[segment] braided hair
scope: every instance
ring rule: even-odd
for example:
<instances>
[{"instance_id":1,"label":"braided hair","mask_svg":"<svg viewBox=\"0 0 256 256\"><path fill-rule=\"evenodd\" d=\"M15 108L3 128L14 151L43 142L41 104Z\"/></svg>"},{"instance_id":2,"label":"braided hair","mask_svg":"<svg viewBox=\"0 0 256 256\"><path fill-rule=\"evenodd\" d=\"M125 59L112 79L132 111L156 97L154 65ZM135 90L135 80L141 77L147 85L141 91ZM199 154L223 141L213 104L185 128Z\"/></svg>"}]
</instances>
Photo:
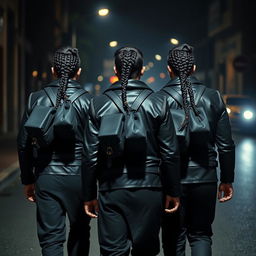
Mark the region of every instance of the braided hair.
<instances>
[{"instance_id":1,"label":"braided hair","mask_svg":"<svg viewBox=\"0 0 256 256\"><path fill-rule=\"evenodd\" d=\"M197 116L200 114L196 107L195 102L194 95L191 84L190 78L191 72L192 74L194 64L195 62L193 54L193 48L187 44L183 44L183 45L174 48L169 51L168 58L168 64L174 73L174 74L180 78L183 103L183 107L185 114L185 119L182 124L180 130L182 130L188 125L189 121L189 117L190 105ZM188 95L190 99L190 104L188 100L188 99Z\"/></svg>"},{"instance_id":2,"label":"braided hair","mask_svg":"<svg viewBox=\"0 0 256 256\"><path fill-rule=\"evenodd\" d=\"M129 106L127 102L127 98L126 89L128 82L129 79L133 78L137 78L140 74L141 70L143 66L143 55L141 51L139 49L131 47L122 47L115 52L115 65L120 77L119 77L122 88L122 100L125 111L129 112Z\"/></svg>"},{"instance_id":3,"label":"braided hair","mask_svg":"<svg viewBox=\"0 0 256 256\"><path fill-rule=\"evenodd\" d=\"M78 70L80 67L80 58L78 54L78 49L70 47L62 47L55 52L53 59L53 66L58 78L60 79L59 82L59 86L56 99L56 103L55 107L57 108L60 105L61 101L67 99L66 92L68 81L68 79L73 78L76 74Z\"/></svg>"}]
</instances>

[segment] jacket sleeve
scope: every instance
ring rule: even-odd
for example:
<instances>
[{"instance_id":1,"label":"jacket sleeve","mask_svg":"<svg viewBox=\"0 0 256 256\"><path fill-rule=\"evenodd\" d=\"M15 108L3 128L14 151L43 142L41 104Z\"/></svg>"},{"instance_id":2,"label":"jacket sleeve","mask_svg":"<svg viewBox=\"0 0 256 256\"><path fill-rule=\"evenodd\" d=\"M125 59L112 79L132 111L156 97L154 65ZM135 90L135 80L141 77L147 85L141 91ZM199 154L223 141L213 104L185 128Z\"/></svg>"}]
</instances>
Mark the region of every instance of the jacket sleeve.
<instances>
[{"instance_id":1,"label":"jacket sleeve","mask_svg":"<svg viewBox=\"0 0 256 256\"><path fill-rule=\"evenodd\" d=\"M21 174L20 175L22 184L26 185L35 183L35 178L33 170L34 169L33 162L33 148L31 138L29 137L24 125L28 119L29 115L31 111L31 102L32 96L32 92L29 97L28 104L24 112L23 117L21 121L19 132L17 138L17 146L19 162Z\"/></svg>"},{"instance_id":2,"label":"jacket sleeve","mask_svg":"<svg viewBox=\"0 0 256 256\"><path fill-rule=\"evenodd\" d=\"M83 198L85 202L90 201L97 198L97 180L96 171L97 167L98 147L99 142L98 139L98 135L99 129L96 122L95 117L95 113L93 104L93 100L91 100L88 117L88 125L86 130L85 131L85 157L83 160L81 178L82 176L82 182Z\"/></svg>"},{"instance_id":3,"label":"jacket sleeve","mask_svg":"<svg viewBox=\"0 0 256 256\"><path fill-rule=\"evenodd\" d=\"M162 121L159 128L158 135L158 140L159 144L161 161L160 168L162 180L163 187L165 194L175 197L180 196L181 191L180 190L180 160L179 155L178 144L175 130L171 114L166 108L167 104L165 99L162 110Z\"/></svg>"},{"instance_id":4,"label":"jacket sleeve","mask_svg":"<svg viewBox=\"0 0 256 256\"><path fill-rule=\"evenodd\" d=\"M235 157L235 147L234 142L232 138L232 134L228 115L226 109L225 105L222 98L219 93L220 92L217 92L218 96L218 100L220 108L219 114L219 118L217 122L216 135L216 143L218 151L219 156L220 170L220 181L224 183L232 183L234 180Z\"/></svg>"},{"instance_id":5,"label":"jacket sleeve","mask_svg":"<svg viewBox=\"0 0 256 256\"><path fill-rule=\"evenodd\" d=\"M83 131L82 129L83 145L82 158L83 160L86 156L85 147L86 149L86 133L88 125L89 121L88 123L89 110L90 104L92 97L89 93L87 93L85 98L82 102L81 104L82 108L80 119L81 119L83 124L82 127Z\"/></svg>"}]
</instances>

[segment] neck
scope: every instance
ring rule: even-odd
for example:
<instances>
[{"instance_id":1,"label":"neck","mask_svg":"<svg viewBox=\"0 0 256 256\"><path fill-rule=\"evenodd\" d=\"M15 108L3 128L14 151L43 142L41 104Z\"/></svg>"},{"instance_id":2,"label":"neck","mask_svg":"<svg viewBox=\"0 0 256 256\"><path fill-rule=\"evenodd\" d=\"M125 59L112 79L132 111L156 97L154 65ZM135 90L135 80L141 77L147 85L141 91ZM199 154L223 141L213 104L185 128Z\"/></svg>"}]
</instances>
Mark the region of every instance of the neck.
<instances>
[{"instance_id":1,"label":"neck","mask_svg":"<svg viewBox=\"0 0 256 256\"><path fill-rule=\"evenodd\" d=\"M129 78L129 81L131 79L136 80L140 80L141 76L140 76L133 78ZM120 81L121 79L121 77L119 76L117 76Z\"/></svg>"}]
</instances>

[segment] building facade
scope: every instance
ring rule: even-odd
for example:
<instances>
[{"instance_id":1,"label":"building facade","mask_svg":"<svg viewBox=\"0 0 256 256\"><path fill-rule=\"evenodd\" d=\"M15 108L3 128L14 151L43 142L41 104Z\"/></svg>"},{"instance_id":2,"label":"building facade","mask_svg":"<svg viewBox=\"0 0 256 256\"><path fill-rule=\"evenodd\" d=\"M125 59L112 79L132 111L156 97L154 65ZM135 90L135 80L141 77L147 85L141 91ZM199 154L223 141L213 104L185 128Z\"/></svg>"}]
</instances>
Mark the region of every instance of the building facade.
<instances>
[{"instance_id":1,"label":"building facade","mask_svg":"<svg viewBox=\"0 0 256 256\"><path fill-rule=\"evenodd\" d=\"M256 38L253 34L254 28L254 23L253 18L255 14L255 5L252 4L252 1L246 0L213 0L209 7L208 34L208 46L211 50L210 67L208 71L211 77L212 85L223 93L230 94L239 94L256 95Z\"/></svg>"},{"instance_id":2,"label":"building facade","mask_svg":"<svg viewBox=\"0 0 256 256\"><path fill-rule=\"evenodd\" d=\"M20 107L23 103L23 97L21 97L20 92L25 83L21 83L21 72L20 65L22 56L21 49L22 40L23 34L22 36L20 9L21 1L15 0L2 0L0 3L0 134L11 134L17 131L18 121Z\"/></svg>"},{"instance_id":3,"label":"building facade","mask_svg":"<svg viewBox=\"0 0 256 256\"><path fill-rule=\"evenodd\" d=\"M39 89L52 78L50 70L52 54L56 48L60 47L63 43L68 44L72 37L68 35L69 23L68 0L47 0L43 1L21 0L1 0L0 3L0 136L4 136L11 135L16 136L21 118L24 110L29 93Z\"/></svg>"}]
</instances>

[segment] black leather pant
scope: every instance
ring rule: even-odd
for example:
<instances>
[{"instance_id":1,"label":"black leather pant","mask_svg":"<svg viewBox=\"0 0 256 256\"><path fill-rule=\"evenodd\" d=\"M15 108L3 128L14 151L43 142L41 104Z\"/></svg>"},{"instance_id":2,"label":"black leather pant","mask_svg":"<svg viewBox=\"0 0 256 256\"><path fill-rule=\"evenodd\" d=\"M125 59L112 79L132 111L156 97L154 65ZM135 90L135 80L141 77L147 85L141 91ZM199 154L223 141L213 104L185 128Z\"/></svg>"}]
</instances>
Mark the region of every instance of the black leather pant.
<instances>
[{"instance_id":1,"label":"black leather pant","mask_svg":"<svg viewBox=\"0 0 256 256\"><path fill-rule=\"evenodd\" d=\"M217 187L217 183L213 182L214 183L203 183L182 185L181 207L176 213L170 214L164 214L162 226L162 243L165 256L185 256L186 238L188 239L191 249L191 256L211 256L211 246L212 242L211 238L212 234L212 230L211 226L215 216L215 211Z\"/></svg>"},{"instance_id":2,"label":"black leather pant","mask_svg":"<svg viewBox=\"0 0 256 256\"><path fill-rule=\"evenodd\" d=\"M84 256L89 255L89 235L90 229L89 222L90 220L84 212L83 207L83 202L81 198L81 183L80 176L76 175L40 175L36 182L36 193L37 215L37 227L39 240L43 256L63 256L63 245L66 239L66 214L68 215L70 226L70 230L67 244L69 256Z\"/></svg>"},{"instance_id":3,"label":"black leather pant","mask_svg":"<svg viewBox=\"0 0 256 256\"><path fill-rule=\"evenodd\" d=\"M130 247L132 247L131 255L136 256L154 256L158 254L160 250L159 238L160 222L162 211L162 192L159 190L140 188L142 189L120 189L107 192L99 192L99 207L98 230L101 255L104 256L128 256L130 252Z\"/></svg>"}]
</instances>

